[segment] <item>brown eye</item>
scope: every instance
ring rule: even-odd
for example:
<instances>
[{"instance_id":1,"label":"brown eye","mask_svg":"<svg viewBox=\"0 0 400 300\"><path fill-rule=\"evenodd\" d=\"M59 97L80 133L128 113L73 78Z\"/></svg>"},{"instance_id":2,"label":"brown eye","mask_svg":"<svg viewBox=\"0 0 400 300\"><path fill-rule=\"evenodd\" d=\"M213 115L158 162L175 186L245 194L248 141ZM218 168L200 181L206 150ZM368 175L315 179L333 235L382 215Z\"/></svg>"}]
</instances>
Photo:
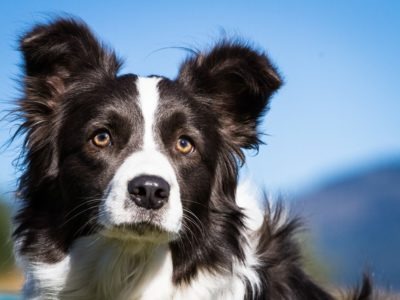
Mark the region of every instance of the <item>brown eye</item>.
<instances>
[{"instance_id":1,"label":"brown eye","mask_svg":"<svg viewBox=\"0 0 400 300\"><path fill-rule=\"evenodd\" d=\"M185 155L192 153L194 150L195 149L193 144L192 143L189 138L183 136L179 138L176 143L176 150Z\"/></svg>"},{"instance_id":2,"label":"brown eye","mask_svg":"<svg viewBox=\"0 0 400 300\"><path fill-rule=\"evenodd\" d=\"M106 131L102 131L98 133L92 138L92 140L93 144L98 147L103 148L111 145L111 138L110 134Z\"/></svg>"}]
</instances>

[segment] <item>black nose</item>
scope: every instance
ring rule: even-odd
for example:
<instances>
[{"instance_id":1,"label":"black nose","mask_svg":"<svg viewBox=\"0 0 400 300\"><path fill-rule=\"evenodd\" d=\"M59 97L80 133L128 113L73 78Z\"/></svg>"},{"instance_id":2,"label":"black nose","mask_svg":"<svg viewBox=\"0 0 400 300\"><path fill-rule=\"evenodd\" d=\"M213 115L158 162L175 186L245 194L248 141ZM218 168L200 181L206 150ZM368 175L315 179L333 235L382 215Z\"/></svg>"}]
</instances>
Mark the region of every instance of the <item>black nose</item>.
<instances>
[{"instance_id":1,"label":"black nose","mask_svg":"<svg viewBox=\"0 0 400 300\"><path fill-rule=\"evenodd\" d=\"M167 203L170 191L170 187L168 183L163 179L156 176L152 176L144 175L135 178L131 180L128 184L128 191L132 199L139 207L143 207L147 209L152 209L156 210L161 208L165 203Z\"/></svg>"}]
</instances>

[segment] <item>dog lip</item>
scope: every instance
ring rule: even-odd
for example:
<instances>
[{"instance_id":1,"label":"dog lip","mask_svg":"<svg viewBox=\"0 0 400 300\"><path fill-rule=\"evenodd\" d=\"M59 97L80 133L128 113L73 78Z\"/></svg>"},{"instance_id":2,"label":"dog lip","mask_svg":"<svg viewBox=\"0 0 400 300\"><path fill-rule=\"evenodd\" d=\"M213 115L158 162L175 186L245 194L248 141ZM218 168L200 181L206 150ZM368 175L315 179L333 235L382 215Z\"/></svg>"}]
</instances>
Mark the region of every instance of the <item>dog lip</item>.
<instances>
[{"instance_id":1,"label":"dog lip","mask_svg":"<svg viewBox=\"0 0 400 300\"><path fill-rule=\"evenodd\" d=\"M118 225L114 227L117 230L126 231L130 231L143 235L149 232L149 233L154 232L162 233L167 232L160 227L152 222L140 222L138 223L127 223Z\"/></svg>"},{"instance_id":2,"label":"dog lip","mask_svg":"<svg viewBox=\"0 0 400 300\"><path fill-rule=\"evenodd\" d=\"M149 222L140 222L136 223L126 223L104 227L100 232L100 234L106 237L115 239L126 240L131 240L154 243L166 243L176 239L177 237L177 233L171 232L166 230L159 225Z\"/></svg>"}]
</instances>

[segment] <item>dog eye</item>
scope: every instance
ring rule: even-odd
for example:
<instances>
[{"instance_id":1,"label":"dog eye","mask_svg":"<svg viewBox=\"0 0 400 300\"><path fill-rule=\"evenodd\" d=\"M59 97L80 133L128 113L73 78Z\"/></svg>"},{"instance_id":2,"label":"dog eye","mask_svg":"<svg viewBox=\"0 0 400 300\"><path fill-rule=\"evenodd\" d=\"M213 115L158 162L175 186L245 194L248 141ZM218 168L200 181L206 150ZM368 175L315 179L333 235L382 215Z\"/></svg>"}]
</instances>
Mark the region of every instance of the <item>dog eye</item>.
<instances>
[{"instance_id":1,"label":"dog eye","mask_svg":"<svg viewBox=\"0 0 400 300\"><path fill-rule=\"evenodd\" d=\"M99 131L92 139L92 141L94 145L100 148L103 148L111 145L111 138L110 134L106 131Z\"/></svg>"},{"instance_id":2,"label":"dog eye","mask_svg":"<svg viewBox=\"0 0 400 300\"><path fill-rule=\"evenodd\" d=\"M181 136L177 141L175 146L176 150L185 155L192 153L194 150L195 149L193 144L189 138L184 136Z\"/></svg>"}]
</instances>

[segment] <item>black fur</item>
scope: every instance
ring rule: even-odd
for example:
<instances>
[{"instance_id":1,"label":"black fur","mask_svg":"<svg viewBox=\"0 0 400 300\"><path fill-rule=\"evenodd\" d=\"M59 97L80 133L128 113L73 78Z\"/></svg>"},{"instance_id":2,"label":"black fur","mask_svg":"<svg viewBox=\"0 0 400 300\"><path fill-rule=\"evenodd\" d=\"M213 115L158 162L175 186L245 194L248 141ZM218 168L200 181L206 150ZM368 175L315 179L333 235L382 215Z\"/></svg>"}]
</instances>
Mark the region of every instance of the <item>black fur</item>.
<instances>
[{"instance_id":1,"label":"black fur","mask_svg":"<svg viewBox=\"0 0 400 300\"><path fill-rule=\"evenodd\" d=\"M83 22L70 19L59 19L49 24L38 26L21 38L20 48L24 58L24 96L19 102L18 114L23 122L17 134L24 134L24 172L20 180L19 191L23 207L16 217L14 236L20 243L20 252L34 262L59 262L69 251L73 243L80 237L95 233L100 229L97 220L101 197L115 172L129 154L140 149L143 132L142 116L137 104L136 74L118 75L121 63L114 53L99 42ZM235 201L239 165L244 162L243 149L257 148L260 142L256 128L269 105L269 99L281 85L280 77L267 56L242 42L222 41L209 51L198 53L189 58L182 64L178 77L174 80L162 78L158 86L162 100L158 113L158 138L163 150L174 166L180 185L183 207L197 218L198 223L186 221L179 239L170 243L173 261L173 279L176 285L191 281L200 269L223 274L232 268L232 258L244 260L243 246L246 241L242 235L245 216ZM245 299L334 299L302 271L298 246L293 237L298 227L296 219L279 226L281 208L273 214L268 210L262 228L256 233L259 239L257 251L262 263L257 270L262 284L261 292L254 293L249 285ZM192 157L184 160L169 150L180 132L189 133L196 143L197 151ZM88 143L100 125L107 128L113 135L113 146L101 152ZM355 299L369 299L370 289L367 281Z\"/></svg>"}]
</instances>

